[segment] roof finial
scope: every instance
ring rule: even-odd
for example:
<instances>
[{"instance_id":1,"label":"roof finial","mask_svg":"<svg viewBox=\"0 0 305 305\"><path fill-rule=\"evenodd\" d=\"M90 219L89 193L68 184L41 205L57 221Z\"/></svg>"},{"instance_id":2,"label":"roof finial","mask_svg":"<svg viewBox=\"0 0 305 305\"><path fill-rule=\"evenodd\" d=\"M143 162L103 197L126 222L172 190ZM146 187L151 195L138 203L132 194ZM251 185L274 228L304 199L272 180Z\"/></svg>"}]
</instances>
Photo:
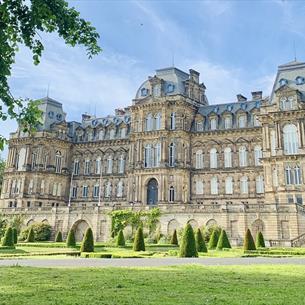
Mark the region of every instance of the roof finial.
<instances>
[{"instance_id":1,"label":"roof finial","mask_svg":"<svg viewBox=\"0 0 305 305\"><path fill-rule=\"evenodd\" d=\"M294 53L294 60L297 61L296 50L295 40L293 41Z\"/></svg>"},{"instance_id":2,"label":"roof finial","mask_svg":"<svg viewBox=\"0 0 305 305\"><path fill-rule=\"evenodd\" d=\"M49 97L49 95L50 83L48 83L47 94L48 99Z\"/></svg>"},{"instance_id":3,"label":"roof finial","mask_svg":"<svg viewBox=\"0 0 305 305\"><path fill-rule=\"evenodd\" d=\"M176 66L175 65L175 55L173 50L172 52L172 67Z\"/></svg>"}]
</instances>

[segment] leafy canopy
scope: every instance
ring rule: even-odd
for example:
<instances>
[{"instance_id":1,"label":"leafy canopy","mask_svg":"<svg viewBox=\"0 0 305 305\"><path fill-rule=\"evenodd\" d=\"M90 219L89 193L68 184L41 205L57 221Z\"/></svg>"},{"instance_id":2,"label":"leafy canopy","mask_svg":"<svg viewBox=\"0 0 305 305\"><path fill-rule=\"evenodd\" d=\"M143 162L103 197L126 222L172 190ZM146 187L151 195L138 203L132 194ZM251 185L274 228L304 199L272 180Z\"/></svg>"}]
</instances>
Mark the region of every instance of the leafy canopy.
<instances>
[{"instance_id":1,"label":"leafy canopy","mask_svg":"<svg viewBox=\"0 0 305 305\"><path fill-rule=\"evenodd\" d=\"M42 37L43 33L57 33L69 46L83 45L89 58L99 53L101 49L98 44L99 35L91 23L81 18L79 13L64 0L4 0L0 2L0 120L15 119L19 124L24 132L31 132L35 130L40 121L41 113L37 106L39 102L30 100L18 99L14 98L10 90L8 79L11 74L12 65L14 64L16 54L20 46L23 45L31 50L33 55L33 61L35 65L39 64L44 48L42 41ZM3 149L5 138L0 134L0 149Z\"/></svg>"}]
</instances>

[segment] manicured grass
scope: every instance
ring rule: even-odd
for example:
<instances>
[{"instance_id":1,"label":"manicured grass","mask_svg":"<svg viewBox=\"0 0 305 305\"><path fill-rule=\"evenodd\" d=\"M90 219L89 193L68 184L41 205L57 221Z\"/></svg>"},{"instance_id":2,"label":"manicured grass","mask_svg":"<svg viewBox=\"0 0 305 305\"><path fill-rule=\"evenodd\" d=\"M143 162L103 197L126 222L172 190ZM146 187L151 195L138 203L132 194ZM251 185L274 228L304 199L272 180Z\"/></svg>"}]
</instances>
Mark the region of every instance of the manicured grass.
<instances>
[{"instance_id":1,"label":"manicured grass","mask_svg":"<svg viewBox=\"0 0 305 305\"><path fill-rule=\"evenodd\" d=\"M296 305L305 304L305 296L303 292L305 277L305 266L254 266L215 266L211 267L197 266L187 266L156 268L102 268L80 269L13 267L0 267L0 305L31 305L35 304L54 305L77 305L81 304L100 305L196 305L288 305Z\"/></svg>"}]
</instances>

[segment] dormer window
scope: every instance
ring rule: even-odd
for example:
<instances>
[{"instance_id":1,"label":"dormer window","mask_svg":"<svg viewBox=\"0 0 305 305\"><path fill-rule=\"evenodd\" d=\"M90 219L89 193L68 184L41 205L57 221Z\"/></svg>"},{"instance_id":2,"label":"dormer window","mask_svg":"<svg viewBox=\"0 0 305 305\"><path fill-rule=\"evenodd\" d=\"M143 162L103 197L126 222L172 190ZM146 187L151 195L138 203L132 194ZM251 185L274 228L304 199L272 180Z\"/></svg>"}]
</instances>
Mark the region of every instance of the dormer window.
<instances>
[{"instance_id":1,"label":"dormer window","mask_svg":"<svg viewBox=\"0 0 305 305\"><path fill-rule=\"evenodd\" d=\"M296 79L296 84L299 85L303 85L305 82L305 78L300 76L299 75Z\"/></svg>"},{"instance_id":2,"label":"dormer window","mask_svg":"<svg viewBox=\"0 0 305 305\"><path fill-rule=\"evenodd\" d=\"M230 116L226 116L224 120L224 125L225 129L229 129L232 128L232 118Z\"/></svg>"},{"instance_id":3,"label":"dormer window","mask_svg":"<svg viewBox=\"0 0 305 305\"><path fill-rule=\"evenodd\" d=\"M160 85L155 85L153 89L153 94L155 97L159 97L161 94L161 90Z\"/></svg>"},{"instance_id":4,"label":"dormer window","mask_svg":"<svg viewBox=\"0 0 305 305\"><path fill-rule=\"evenodd\" d=\"M203 131L203 122L201 121L197 121L196 124L196 131Z\"/></svg>"},{"instance_id":5,"label":"dormer window","mask_svg":"<svg viewBox=\"0 0 305 305\"><path fill-rule=\"evenodd\" d=\"M57 114L56 117L58 121L61 121L62 119L62 115L61 114Z\"/></svg>"},{"instance_id":6,"label":"dormer window","mask_svg":"<svg viewBox=\"0 0 305 305\"><path fill-rule=\"evenodd\" d=\"M168 93L172 93L174 90L174 85L172 84L168 84L167 87L167 91Z\"/></svg>"},{"instance_id":7,"label":"dormer window","mask_svg":"<svg viewBox=\"0 0 305 305\"><path fill-rule=\"evenodd\" d=\"M148 94L148 89L144 88L142 88L141 91L141 96L147 96Z\"/></svg>"},{"instance_id":8,"label":"dormer window","mask_svg":"<svg viewBox=\"0 0 305 305\"><path fill-rule=\"evenodd\" d=\"M216 118L211 118L210 121L210 129L212 130L216 130L217 124Z\"/></svg>"},{"instance_id":9,"label":"dormer window","mask_svg":"<svg viewBox=\"0 0 305 305\"><path fill-rule=\"evenodd\" d=\"M54 117L54 113L55 112L52 111L48 112L48 114L49 118L53 119Z\"/></svg>"},{"instance_id":10,"label":"dormer window","mask_svg":"<svg viewBox=\"0 0 305 305\"><path fill-rule=\"evenodd\" d=\"M244 115L240 115L238 119L238 122L239 128L245 128L246 126L246 116Z\"/></svg>"},{"instance_id":11,"label":"dormer window","mask_svg":"<svg viewBox=\"0 0 305 305\"><path fill-rule=\"evenodd\" d=\"M282 79L284 78L280 79L279 83L281 87L282 86L287 85L288 84L288 80L286 79Z\"/></svg>"}]
</instances>

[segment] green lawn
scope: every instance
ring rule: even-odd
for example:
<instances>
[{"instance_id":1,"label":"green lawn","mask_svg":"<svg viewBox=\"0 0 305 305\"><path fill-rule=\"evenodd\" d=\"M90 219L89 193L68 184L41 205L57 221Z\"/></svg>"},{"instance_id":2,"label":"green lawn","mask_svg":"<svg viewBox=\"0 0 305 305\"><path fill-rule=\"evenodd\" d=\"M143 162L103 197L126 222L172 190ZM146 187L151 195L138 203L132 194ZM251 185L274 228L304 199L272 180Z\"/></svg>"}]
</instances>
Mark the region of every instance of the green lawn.
<instances>
[{"instance_id":1,"label":"green lawn","mask_svg":"<svg viewBox=\"0 0 305 305\"><path fill-rule=\"evenodd\" d=\"M305 276L305 266L217 266L213 267L193 266L181 266L177 267L151 268L105 268L77 269L14 267L0 267L0 305L7 305L98 305L136 305L140 304L155 305L240 305L296 305L305 304L304 286Z\"/></svg>"}]
</instances>

